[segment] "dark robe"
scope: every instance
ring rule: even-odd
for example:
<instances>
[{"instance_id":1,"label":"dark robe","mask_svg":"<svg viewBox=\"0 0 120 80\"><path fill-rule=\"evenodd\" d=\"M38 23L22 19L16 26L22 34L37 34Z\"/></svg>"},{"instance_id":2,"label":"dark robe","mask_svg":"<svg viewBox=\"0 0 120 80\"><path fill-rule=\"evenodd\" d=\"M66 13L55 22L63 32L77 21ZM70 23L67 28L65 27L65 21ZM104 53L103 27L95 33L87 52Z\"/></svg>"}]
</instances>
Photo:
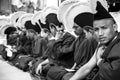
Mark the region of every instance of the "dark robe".
<instances>
[{"instance_id":1,"label":"dark robe","mask_svg":"<svg viewBox=\"0 0 120 80\"><path fill-rule=\"evenodd\" d=\"M0 55L4 60L8 60L7 53L6 49L5 51L6 47L2 44L0 44Z\"/></svg>"},{"instance_id":2,"label":"dark robe","mask_svg":"<svg viewBox=\"0 0 120 80\"><path fill-rule=\"evenodd\" d=\"M34 41L34 39L33 38L29 38L25 35L20 35L19 44L16 48L17 48L17 52L15 52L13 53L13 57L9 60L13 65L24 71L28 71L29 69L29 65L28 65L30 61L34 60L33 59L32 52L32 45Z\"/></svg>"},{"instance_id":3,"label":"dark robe","mask_svg":"<svg viewBox=\"0 0 120 80\"><path fill-rule=\"evenodd\" d=\"M74 54L74 51L69 49L73 44L75 40L75 37L69 33L67 32L66 32L63 37L59 39L56 41L55 42L53 45L52 51L50 52L49 57L50 61L51 61L56 64L59 65L63 66L67 68L71 68L74 63L74 56L73 58Z\"/></svg>"},{"instance_id":4,"label":"dark robe","mask_svg":"<svg viewBox=\"0 0 120 80\"><path fill-rule=\"evenodd\" d=\"M35 45L33 47L33 54L37 56L35 57L40 57L44 55L42 54L46 51L47 47L48 39L46 38L40 38L35 41Z\"/></svg>"},{"instance_id":5,"label":"dark robe","mask_svg":"<svg viewBox=\"0 0 120 80\"><path fill-rule=\"evenodd\" d=\"M77 64L76 69L78 69L90 60L90 59L94 53L97 46L97 40L96 42L95 38L92 37L88 39L87 38L83 38L85 39L80 43L78 44L80 44L79 47L76 47L76 51L77 50L74 54L74 58L76 63Z\"/></svg>"},{"instance_id":6,"label":"dark robe","mask_svg":"<svg viewBox=\"0 0 120 80\"><path fill-rule=\"evenodd\" d=\"M51 74L55 72L53 71L57 71L59 73L57 70L59 67L59 71L61 71L61 70L66 72L62 66L67 67L72 67L74 60L74 53L72 53L72 49L74 48L70 46L72 45L73 47L73 41L74 43L75 37L69 33L65 33L63 37L61 39L55 40L49 40L48 45L47 43L48 48L47 49L41 58L39 58L37 66L40 62L41 62L47 58L48 58L50 62L49 63L49 64L43 66L42 73L41 72L40 77L42 77L42 79L46 77L47 72L49 71L50 73ZM61 72L61 75L65 73L63 72ZM51 76L54 77L56 76L57 77L56 75ZM35 74L36 73L32 74L35 75ZM59 78L60 76L58 75ZM71 49L69 48L71 47ZM48 70L50 69L50 71Z\"/></svg>"},{"instance_id":7,"label":"dark robe","mask_svg":"<svg viewBox=\"0 0 120 80\"><path fill-rule=\"evenodd\" d=\"M67 68L71 68L73 66L74 62L74 50L73 46L74 46L75 37L69 33L67 33L69 32L65 33L63 37L60 39L59 39L56 41L55 42L51 51L51 53L49 53L49 57L50 63L53 63L53 66L51 66L47 74L47 79L50 80L60 80L62 77L66 72L64 68L66 67Z\"/></svg>"},{"instance_id":8,"label":"dark robe","mask_svg":"<svg viewBox=\"0 0 120 80\"><path fill-rule=\"evenodd\" d=\"M37 56L32 60L32 66L30 67L30 71L33 76L35 76L35 70L40 63L46 59L41 58L43 57L45 52L47 49L49 41L47 38L41 38L37 40L36 39L35 46L33 48L33 54Z\"/></svg>"},{"instance_id":9,"label":"dark robe","mask_svg":"<svg viewBox=\"0 0 120 80\"><path fill-rule=\"evenodd\" d=\"M86 35L84 35L80 36L76 41L76 43L75 46L76 44L74 55L74 59L76 64L77 64L75 68L75 70L77 70L86 63L88 62L94 53L97 46L97 40L96 42L95 38L92 37L88 39L84 36ZM67 80L71 78L72 76L73 74L74 76L74 72L70 72L66 73L63 77L62 80ZM89 75L87 75L89 76L85 78L88 80L89 80L95 75L94 72L95 74L97 70L96 69Z\"/></svg>"},{"instance_id":10,"label":"dark robe","mask_svg":"<svg viewBox=\"0 0 120 80\"><path fill-rule=\"evenodd\" d=\"M15 45L16 47L18 39L18 35L16 34L10 34L8 39L7 40L7 45L12 45L10 46Z\"/></svg>"},{"instance_id":11,"label":"dark robe","mask_svg":"<svg viewBox=\"0 0 120 80\"><path fill-rule=\"evenodd\" d=\"M98 73L93 80L120 80L120 33L118 33L117 36L117 38L109 43L107 47L104 52L102 57L103 59L99 65L98 64L99 68L99 72Z\"/></svg>"}]
</instances>

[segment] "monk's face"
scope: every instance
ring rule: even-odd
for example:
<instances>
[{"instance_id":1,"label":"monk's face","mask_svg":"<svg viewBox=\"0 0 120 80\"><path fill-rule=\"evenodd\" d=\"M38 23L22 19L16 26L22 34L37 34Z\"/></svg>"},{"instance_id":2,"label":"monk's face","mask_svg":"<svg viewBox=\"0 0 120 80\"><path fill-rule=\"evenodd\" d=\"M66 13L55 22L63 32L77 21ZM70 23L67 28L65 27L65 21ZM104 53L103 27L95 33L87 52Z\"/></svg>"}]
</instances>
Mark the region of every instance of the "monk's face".
<instances>
[{"instance_id":1,"label":"monk's face","mask_svg":"<svg viewBox=\"0 0 120 80\"><path fill-rule=\"evenodd\" d=\"M50 30L53 36L55 36L57 31L56 29L56 25L52 23L50 23Z\"/></svg>"},{"instance_id":2,"label":"monk's face","mask_svg":"<svg viewBox=\"0 0 120 80\"><path fill-rule=\"evenodd\" d=\"M49 35L42 29L40 35L41 33L41 37L45 38Z\"/></svg>"},{"instance_id":3,"label":"monk's face","mask_svg":"<svg viewBox=\"0 0 120 80\"><path fill-rule=\"evenodd\" d=\"M74 24L73 29L75 34L78 36L82 34L81 33L83 32L83 30L80 26L75 23Z\"/></svg>"},{"instance_id":4,"label":"monk's face","mask_svg":"<svg viewBox=\"0 0 120 80\"><path fill-rule=\"evenodd\" d=\"M95 33L96 36L98 41L102 44L106 44L107 43L112 39L114 38L112 37L114 37L117 30L117 25L114 23L112 18L106 18L108 19L95 20L93 24Z\"/></svg>"}]
</instances>

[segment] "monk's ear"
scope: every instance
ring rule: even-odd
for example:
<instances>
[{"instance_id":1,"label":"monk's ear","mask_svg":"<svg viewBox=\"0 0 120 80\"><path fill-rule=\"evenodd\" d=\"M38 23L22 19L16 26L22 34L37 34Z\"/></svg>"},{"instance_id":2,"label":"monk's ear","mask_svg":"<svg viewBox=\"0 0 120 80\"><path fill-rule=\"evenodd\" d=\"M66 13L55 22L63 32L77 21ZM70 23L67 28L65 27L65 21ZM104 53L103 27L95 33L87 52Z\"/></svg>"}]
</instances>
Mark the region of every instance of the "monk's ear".
<instances>
[{"instance_id":1,"label":"monk's ear","mask_svg":"<svg viewBox=\"0 0 120 80\"><path fill-rule=\"evenodd\" d=\"M51 23L50 22L49 27L52 29L56 27L55 24Z\"/></svg>"},{"instance_id":2,"label":"monk's ear","mask_svg":"<svg viewBox=\"0 0 120 80\"><path fill-rule=\"evenodd\" d=\"M49 24L50 29L56 29L56 25L52 23Z\"/></svg>"},{"instance_id":3,"label":"monk's ear","mask_svg":"<svg viewBox=\"0 0 120 80\"><path fill-rule=\"evenodd\" d=\"M113 24L113 28L115 32L116 30L117 32L118 28L117 24Z\"/></svg>"}]
</instances>

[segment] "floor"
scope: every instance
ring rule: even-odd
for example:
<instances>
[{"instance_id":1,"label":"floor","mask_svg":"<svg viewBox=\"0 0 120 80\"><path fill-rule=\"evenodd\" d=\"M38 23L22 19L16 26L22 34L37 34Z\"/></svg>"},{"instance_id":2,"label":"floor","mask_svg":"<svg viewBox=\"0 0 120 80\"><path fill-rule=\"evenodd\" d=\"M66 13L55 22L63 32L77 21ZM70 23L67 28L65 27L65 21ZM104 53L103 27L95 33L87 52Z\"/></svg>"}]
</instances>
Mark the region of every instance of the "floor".
<instances>
[{"instance_id":1,"label":"floor","mask_svg":"<svg viewBox=\"0 0 120 80\"><path fill-rule=\"evenodd\" d=\"M13 66L12 66L5 61L4 61L0 59L0 80L32 80L32 79L29 74L30 73L24 72Z\"/></svg>"}]
</instances>

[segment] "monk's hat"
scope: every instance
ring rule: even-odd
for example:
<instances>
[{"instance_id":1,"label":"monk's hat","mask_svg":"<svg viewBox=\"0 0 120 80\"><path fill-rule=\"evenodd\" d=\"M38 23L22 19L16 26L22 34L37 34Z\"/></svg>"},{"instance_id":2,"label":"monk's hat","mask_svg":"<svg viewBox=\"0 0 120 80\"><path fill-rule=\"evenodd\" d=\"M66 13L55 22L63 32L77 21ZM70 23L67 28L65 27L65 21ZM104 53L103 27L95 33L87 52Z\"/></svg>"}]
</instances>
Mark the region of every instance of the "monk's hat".
<instances>
[{"instance_id":1,"label":"monk's hat","mask_svg":"<svg viewBox=\"0 0 120 80\"><path fill-rule=\"evenodd\" d=\"M58 7L50 6L48 7L46 7L43 11L42 20L41 21L44 25L46 22L46 17L51 14L52 14L56 15L57 13Z\"/></svg>"},{"instance_id":2,"label":"monk's hat","mask_svg":"<svg viewBox=\"0 0 120 80\"><path fill-rule=\"evenodd\" d=\"M45 29L46 27L49 31L50 30L50 26L52 26L52 24L56 26L54 27L59 26L60 28L61 24L58 19L57 17L57 13L58 9L57 7L50 7L52 6L48 7L47 8L43 10L43 14L44 18L43 17L45 24L46 25L44 25L41 20L41 24L42 22L41 26L42 27L43 25Z\"/></svg>"},{"instance_id":3,"label":"monk's hat","mask_svg":"<svg viewBox=\"0 0 120 80\"><path fill-rule=\"evenodd\" d=\"M17 28L11 25L5 25L8 26L4 31L4 34L8 34L8 35L18 30L17 29Z\"/></svg>"},{"instance_id":4,"label":"monk's hat","mask_svg":"<svg viewBox=\"0 0 120 80\"><path fill-rule=\"evenodd\" d=\"M26 14L26 12L20 11L13 13L11 17L11 23L15 26L16 26L18 19L24 14Z\"/></svg>"},{"instance_id":5,"label":"monk's hat","mask_svg":"<svg viewBox=\"0 0 120 80\"><path fill-rule=\"evenodd\" d=\"M32 24L31 20L27 20L29 21L26 21L24 25L27 30L31 29L32 30L33 30L38 33L42 32L41 31L41 28L40 27L37 23L33 24Z\"/></svg>"},{"instance_id":6,"label":"monk's hat","mask_svg":"<svg viewBox=\"0 0 120 80\"><path fill-rule=\"evenodd\" d=\"M0 35L3 36L8 35L12 33L18 29L11 24L7 24L3 26L0 28Z\"/></svg>"},{"instance_id":7,"label":"monk's hat","mask_svg":"<svg viewBox=\"0 0 120 80\"><path fill-rule=\"evenodd\" d=\"M4 25L11 24L11 22L10 18L0 18L0 27L1 29Z\"/></svg>"},{"instance_id":8,"label":"monk's hat","mask_svg":"<svg viewBox=\"0 0 120 80\"><path fill-rule=\"evenodd\" d=\"M24 26L25 24L25 22L31 20L31 19L33 15L34 14L28 13L27 13L23 15L18 19L17 26L21 28L26 26Z\"/></svg>"},{"instance_id":9,"label":"monk's hat","mask_svg":"<svg viewBox=\"0 0 120 80\"><path fill-rule=\"evenodd\" d=\"M91 8L93 12L94 13L98 12L96 10L97 2L99 1L104 8L108 11L109 6L107 0L87 0L90 2Z\"/></svg>"},{"instance_id":10,"label":"monk's hat","mask_svg":"<svg viewBox=\"0 0 120 80\"><path fill-rule=\"evenodd\" d=\"M57 10L59 8L51 6L45 8L45 9L43 9L41 12L38 13L36 16L39 16L40 19L37 19L41 27L41 29L46 28L47 29L50 30L50 28L49 28L49 23L54 22L54 18L52 17L52 20L51 19L49 19L49 16L48 15L52 15L53 16L55 15L56 16L57 13ZM51 16L50 17L51 18ZM37 17L36 17L37 18ZM51 20L51 21L50 20Z\"/></svg>"},{"instance_id":11,"label":"monk's hat","mask_svg":"<svg viewBox=\"0 0 120 80\"><path fill-rule=\"evenodd\" d=\"M84 3L80 2L78 3L77 3L73 5L69 8L65 14L65 16L63 20L64 20L64 24L66 29L71 32L73 29L72 29L74 25L74 22L80 26L82 27L86 25L88 25L92 26L93 20L93 11L92 11L90 3L88 3L82 2Z\"/></svg>"},{"instance_id":12,"label":"monk's hat","mask_svg":"<svg viewBox=\"0 0 120 80\"><path fill-rule=\"evenodd\" d=\"M67 10L68 8L69 10L69 7L76 3L80 2L80 0L66 0L64 1L60 4L60 5L58 9L57 17L60 22L63 22L64 15Z\"/></svg>"},{"instance_id":13,"label":"monk's hat","mask_svg":"<svg viewBox=\"0 0 120 80\"><path fill-rule=\"evenodd\" d=\"M96 11L97 11L94 15L94 20L99 20L109 18L113 18L109 12L105 9L99 1L97 1Z\"/></svg>"},{"instance_id":14,"label":"monk's hat","mask_svg":"<svg viewBox=\"0 0 120 80\"><path fill-rule=\"evenodd\" d=\"M42 15L43 11L38 11L38 12L34 14L31 20L32 24L35 25L36 23L40 25L39 22L39 20L42 20Z\"/></svg>"},{"instance_id":15,"label":"monk's hat","mask_svg":"<svg viewBox=\"0 0 120 80\"><path fill-rule=\"evenodd\" d=\"M93 27L93 25L94 15L92 13L88 12L83 12L85 13L82 13L78 15L74 18L74 22L78 25L83 28L85 26L89 26Z\"/></svg>"},{"instance_id":16,"label":"monk's hat","mask_svg":"<svg viewBox=\"0 0 120 80\"><path fill-rule=\"evenodd\" d=\"M50 26L50 24L53 24L57 26L61 26L59 20L58 22L57 14L51 13L47 15L46 18L46 22L48 22Z\"/></svg>"}]
</instances>

